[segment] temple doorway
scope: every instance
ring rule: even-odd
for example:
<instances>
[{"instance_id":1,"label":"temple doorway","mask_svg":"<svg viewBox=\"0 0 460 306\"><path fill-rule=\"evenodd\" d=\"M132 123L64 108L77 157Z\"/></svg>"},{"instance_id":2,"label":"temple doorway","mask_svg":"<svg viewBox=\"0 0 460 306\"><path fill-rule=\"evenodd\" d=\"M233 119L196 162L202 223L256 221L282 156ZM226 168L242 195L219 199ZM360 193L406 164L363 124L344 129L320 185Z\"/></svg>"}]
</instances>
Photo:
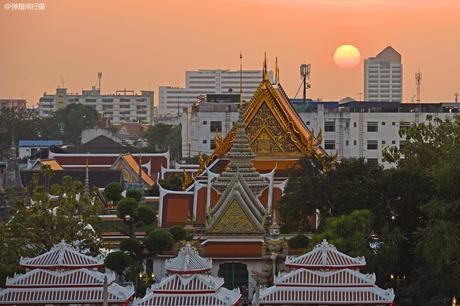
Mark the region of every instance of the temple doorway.
<instances>
[{"instance_id":1,"label":"temple doorway","mask_svg":"<svg viewBox=\"0 0 460 306\"><path fill-rule=\"evenodd\" d=\"M247 265L239 262L229 262L225 263L219 265L218 276L224 278L224 287L225 287L231 290L238 287L243 290L248 288L248 284L249 278L248 274Z\"/></svg>"}]
</instances>

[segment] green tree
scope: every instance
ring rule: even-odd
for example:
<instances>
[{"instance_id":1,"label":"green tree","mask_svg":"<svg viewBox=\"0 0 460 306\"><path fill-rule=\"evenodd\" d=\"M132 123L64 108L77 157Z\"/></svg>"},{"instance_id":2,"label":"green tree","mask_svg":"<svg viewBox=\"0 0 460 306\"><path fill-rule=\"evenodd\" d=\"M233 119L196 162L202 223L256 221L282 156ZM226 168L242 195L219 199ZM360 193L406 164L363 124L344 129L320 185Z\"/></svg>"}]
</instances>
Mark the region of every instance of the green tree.
<instances>
[{"instance_id":1,"label":"green tree","mask_svg":"<svg viewBox=\"0 0 460 306\"><path fill-rule=\"evenodd\" d=\"M160 180L159 183L164 189L179 191L182 191L182 182L181 175L179 174L174 174L169 178L164 180Z\"/></svg>"},{"instance_id":2,"label":"green tree","mask_svg":"<svg viewBox=\"0 0 460 306\"><path fill-rule=\"evenodd\" d=\"M80 182L74 181L69 177L63 177L62 184L55 188L57 199L51 200L45 191L44 187L36 184L37 179L35 178L31 187L31 197L17 203L11 213L10 221L0 225L0 241L3 245L0 249L1 267L4 276L13 272L18 268L19 257L23 256L28 257L36 256L47 251L54 245L62 241L72 244L84 252L94 255L98 254L101 246L98 236L92 225L96 224L99 207L92 204L86 196L81 196L83 188Z\"/></svg>"},{"instance_id":3,"label":"green tree","mask_svg":"<svg viewBox=\"0 0 460 306\"><path fill-rule=\"evenodd\" d=\"M139 240L132 238L128 238L121 240L119 248L123 251L128 252L131 256L136 257L141 257L142 253L142 248L143 248L142 244Z\"/></svg>"},{"instance_id":4,"label":"green tree","mask_svg":"<svg viewBox=\"0 0 460 306\"><path fill-rule=\"evenodd\" d=\"M120 275L123 275L127 268L131 265L132 261L129 255L128 255L123 252L119 251L117 252L113 252L109 253L105 259L105 266Z\"/></svg>"},{"instance_id":5,"label":"green tree","mask_svg":"<svg viewBox=\"0 0 460 306\"><path fill-rule=\"evenodd\" d=\"M288 240L288 244L289 248L297 249L304 248L308 247L309 243L309 239L307 236L298 234L300 235L297 235Z\"/></svg>"},{"instance_id":6,"label":"green tree","mask_svg":"<svg viewBox=\"0 0 460 306\"><path fill-rule=\"evenodd\" d=\"M81 140L80 139L82 130L88 128L92 128L99 125L99 115L95 109L89 106L78 103L71 103L64 108L58 110L53 114L52 118L60 128L62 134L62 138L65 142L79 145Z\"/></svg>"},{"instance_id":7,"label":"green tree","mask_svg":"<svg viewBox=\"0 0 460 306\"><path fill-rule=\"evenodd\" d=\"M171 250L174 241L173 236L169 231L162 229L157 229L148 233L144 239L144 243L147 248L151 254L156 255L161 253L167 251Z\"/></svg>"},{"instance_id":8,"label":"green tree","mask_svg":"<svg viewBox=\"0 0 460 306\"><path fill-rule=\"evenodd\" d=\"M42 119L41 119L36 112L28 109L16 108L2 108L0 111L0 156L6 157L7 149L11 146L13 139L15 146L20 139L36 139L42 136L40 133Z\"/></svg>"},{"instance_id":9,"label":"green tree","mask_svg":"<svg viewBox=\"0 0 460 306\"><path fill-rule=\"evenodd\" d=\"M142 200L142 193L137 189L128 189L126 192L126 198L132 198L139 202Z\"/></svg>"},{"instance_id":10,"label":"green tree","mask_svg":"<svg viewBox=\"0 0 460 306\"><path fill-rule=\"evenodd\" d=\"M107 185L104 190L104 194L106 198L116 203L121 199L122 199L122 195L121 194L123 190L123 188L121 184L117 182L112 182Z\"/></svg>"},{"instance_id":11,"label":"green tree","mask_svg":"<svg viewBox=\"0 0 460 306\"><path fill-rule=\"evenodd\" d=\"M176 226L169 228L169 232L172 234L174 241L180 241L185 240L187 235L187 231L182 227Z\"/></svg>"},{"instance_id":12,"label":"green tree","mask_svg":"<svg viewBox=\"0 0 460 306\"><path fill-rule=\"evenodd\" d=\"M319 243L324 239L336 246L340 251L350 255L351 256L364 256L369 257L371 254L371 250L369 246L370 237L373 231L372 224L372 212L368 210L354 210L351 214L327 218L322 232L313 235L311 245L315 245Z\"/></svg>"},{"instance_id":13,"label":"green tree","mask_svg":"<svg viewBox=\"0 0 460 306\"><path fill-rule=\"evenodd\" d=\"M163 151L170 150L171 156L173 159L177 159L181 157L181 125L169 125L160 123L156 125L149 128L145 133L145 137L149 145L149 150L158 151Z\"/></svg>"}]
</instances>

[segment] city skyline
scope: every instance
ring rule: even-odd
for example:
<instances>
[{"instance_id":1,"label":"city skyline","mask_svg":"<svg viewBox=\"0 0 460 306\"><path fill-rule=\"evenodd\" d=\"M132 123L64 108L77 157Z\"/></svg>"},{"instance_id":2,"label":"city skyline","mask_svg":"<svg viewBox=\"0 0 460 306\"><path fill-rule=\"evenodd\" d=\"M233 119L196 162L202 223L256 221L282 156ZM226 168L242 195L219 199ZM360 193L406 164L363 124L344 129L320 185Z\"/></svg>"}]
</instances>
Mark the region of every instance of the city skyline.
<instances>
[{"instance_id":1,"label":"city skyline","mask_svg":"<svg viewBox=\"0 0 460 306\"><path fill-rule=\"evenodd\" d=\"M279 61L281 82L290 96L294 97L300 82L299 67L303 62L312 64L310 97L335 100L348 96L358 99L363 91L363 59L373 57L389 44L402 54L404 71L404 101L410 101L415 93L415 72L420 69L423 75L421 101L453 101L455 92L460 91L460 77L454 73L460 69L460 61L456 60L456 52L460 47L460 21L456 16L460 9L459 1L441 0L433 4L428 1L417 1L417 5L407 0L292 1L228 0L218 1L197 0L160 2L137 1L130 5L117 1L66 1L44 1L46 9L42 11L9 11L2 9L0 13L0 41L4 42L0 59L1 68L0 89L3 98L26 98L32 106L44 92L53 92L63 79L70 93L91 88L97 81L96 72L103 71L102 92L114 92L118 89L155 90L155 104L158 105L158 86L185 86L184 71L199 69L239 69L239 52L243 52L243 69L261 69L264 51L268 54L269 69L273 69L276 55ZM343 44L354 44L361 53L361 62L356 68L342 69L336 66L333 59L334 49Z\"/></svg>"}]
</instances>

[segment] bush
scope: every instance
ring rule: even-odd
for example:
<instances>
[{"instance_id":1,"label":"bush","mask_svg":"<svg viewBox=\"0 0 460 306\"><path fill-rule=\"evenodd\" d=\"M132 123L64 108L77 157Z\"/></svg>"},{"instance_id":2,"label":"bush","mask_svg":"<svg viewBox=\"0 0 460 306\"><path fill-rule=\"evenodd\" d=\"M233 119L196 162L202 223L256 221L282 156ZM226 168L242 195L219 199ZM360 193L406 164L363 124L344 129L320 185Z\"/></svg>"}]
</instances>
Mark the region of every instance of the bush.
<instances>
[{"instance_id":1,"label":"bush","mask_svg":"<svg viewBox=\"0 0 460 306\"><path fill-rule=\"evenodd\" d=\"M139 257L140 256L142 255L142 244L136 239L130 238L125 239L121 240L119 248L120 248L120 250L128 252L130 255Z\"/></svg>"},{"instance_id":2,"label":"bush","mask_svg":"<svg viewBox=\"0 0 460 306\"><path fill-rule=\"evenodd\" d=\"M296 249L304 248L308 247L309 243L309 239L307 236L298 234L300 235L298 235L288 240L288 244L289 248Z\"/></svg>"},{"instance_id":3,"label":"bush","mask_svg":"<svg viewBox=\"0 0 460 306\"><path fill-rule=\"evenodd\" d=\"M126 191L126 198L132 198L139 202L142 198L142 194L139 190L135 189L130 189Z\"/></svg>"},{"instance_id":4,"label":"bush","mask_svg":"<svg viewBox=\"0 0 460 306\"><path fill-rule=\"evenodd\" d=\"M126 254L122 252L113 252L108 254L105 260L105 266L110 269L114 271L118 274L122 274L125 270L130 264L131 262L131 258Z\"/></svg>"},{"instance_id":5,"label":"bush","mask_svg":"<svg viewBox=\"0 0 460 306\"><path fill-rule=\"evenodd\" d=\"M174 241L181 241L186 239L187 233L185 229L181 227L177 226L176 226L169 228L169 232L172 234Z\"/></svg>"},{"instance_id":6,"label":"bush","mask_svg":"<svg viewBox=\"0 0 460 306\"><path fill-rule=\"evenodd\" d=\"M124 198L117 203L117 216L120 218L124 219L126 215L130 215L132 219L136 219L138 214L138 203L135 199L131 198Z\"/></svg>"},{"instance_id":7,"label":"bush","mask_svg":"<svg viewBox=\"0 0 460 306\"><path fill-rule=\"evenodd\" d=\"M148 233L144 239L144 243L147 248L151 253L155 255L167 251L171 250L174 240L172 235L169 231L161 229L157 229Z\"/></svg>"},{"instance_id":8,"label":"bush","mask_svg":"<svg viewBox=\"0 0 460 306\"><path fill-rule=\"evenodd\" d=\"M155 211L154 211L152 207L145 205L140 205L138 208L138 213L139 221L143 223L145 225L150 225L155 224L157 220Z\"/></svg>"},{"instance_id":9,"label":"bush","mask_svg":"<svg viewBox=\"0 0 460 306\"><path fill-rule=\"evenodd\" d=\"M119 201L122 197L121 192L122 194L123 189L121 184L117 182L112 182L107 185L104 190L104 194L107 199L111 200L115 203Z\"/></svg>"}]
</instances>

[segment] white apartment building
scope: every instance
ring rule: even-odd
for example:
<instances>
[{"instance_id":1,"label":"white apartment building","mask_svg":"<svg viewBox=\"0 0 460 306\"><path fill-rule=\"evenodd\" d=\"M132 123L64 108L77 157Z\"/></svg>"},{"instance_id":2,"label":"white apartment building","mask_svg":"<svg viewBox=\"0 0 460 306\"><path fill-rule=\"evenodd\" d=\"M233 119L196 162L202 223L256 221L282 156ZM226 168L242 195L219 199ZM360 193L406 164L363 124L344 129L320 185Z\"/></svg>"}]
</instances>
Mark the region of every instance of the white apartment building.
<instances>
[{"instance_id":1,"label":"white apartment building","mask_svg":"<svg viewBox=\"0 0 460 306\"><path fill-rule=\"evenodd\" d=\"M141 91L139 95L132 91L124 90L118 91L114 94L101 94L100 90L93 86L92 90L83 90L81 94L77 93L68 93L66 88L57 88L55 94L49 94L45 93L39 100L39 115L43 117L48 117L51 113L72 103L80 103L94 108L103 116L110 119L113 124L125 122L140 122L146 124L153 124L153 91Z\"/></svg>"},{"instance_id":2,"label":"white apartment building","mask_svg":"<svg viewBox=\"0 0 460 306\"><path fill-rule=\"evenodd\" d=\"M354 101L341 104L337 102L309 102L306 106L300 100L291 100L307 128L314 131L315 136L321 129L323 133L322 147L330 154L338 153L338 159L355 157L365 159L369 162L377 162L386 167L392 166L383 160L382 150L388 146L402 147L406 139L399 137L399 130L409 126L413 123L426 121L427 115L444 120L453 119L457 111L460 111L460 104L438 103L426 103L420 104L408 103L358 102ZM182 145L184 157L197 155L198 153L211 154L214 148L215 128L219 127L224 137L238 117L237 108L234 104L216 103L204 103L190 108L182 116Z\"/></svg>"},{"instance_id":3,"label":"white apartment building","mask_svg":"<svg viewBox=\"0 0 460 306\"><path fill-rule=\"evenodd\" d=\"M403 93L402 86L403 75L401 59L401 55L393 48L389 46L379 53L376 57L372 57L365 60L364 71L364 101L389 102L401 102Z\"/></svg>"},{"instance_id":4,"label":"white apartment building","mask_svg":"<svg viewBox=\"0 0 460 306\"><path fill-rule=\"evenodd\" d=\"M196 71L186 71L186 88L179 87L163 86L159 86L159 101L158 116L178 116L182 113L183 109L189 106L198 100L208 94L224 94L235 93L239 94L240 88L240 71L220 70L200 70ZM258 87L262 79L262 70L242 70L242 98L249 101ZM269 78L273 82L273 73L269 70Z\"/></svg>"}]
</instances>

